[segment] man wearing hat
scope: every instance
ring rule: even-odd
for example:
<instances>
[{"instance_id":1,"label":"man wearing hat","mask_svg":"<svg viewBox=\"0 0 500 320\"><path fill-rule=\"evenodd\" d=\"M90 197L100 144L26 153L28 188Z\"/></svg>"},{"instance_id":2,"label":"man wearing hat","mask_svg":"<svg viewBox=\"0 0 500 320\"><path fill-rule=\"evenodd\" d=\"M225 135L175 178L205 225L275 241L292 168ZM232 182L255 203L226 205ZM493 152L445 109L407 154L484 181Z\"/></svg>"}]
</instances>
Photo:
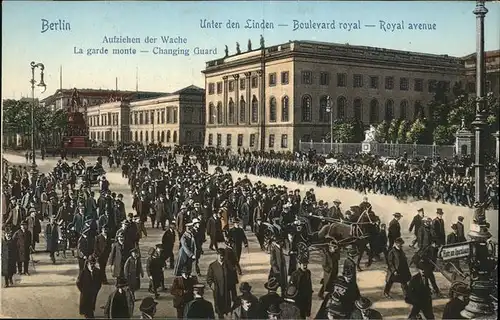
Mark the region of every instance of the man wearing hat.
<instances>
[{"instance_id":1,"label":"man wearing hat","mask_svg":"<svg viewBox=\"0 0 500 320\"><path fill-rule=\"evenodd\" d=\"M411 277L409 267L406 256L402 248L404 243L403 239L400 237L395 240L392 248L389 251L387 259L388 267L386 279L386 284L384 290L384 296L391 299L390 293L393 283L400 283L404 294L406 294L407 290L407 284Z\"/></svg>"},{"instance_id":2,"label":"man wearing hat","mask_svg":"<svg viewBox=\"0 0 500 320\"><path fill-rule=\"evenodd\" d=\"M244 231L240 226L239 223L240 223L240 219L236 217L233 221L233 227L229 230L228 235L229 241L233 243L234 245L234 249L238 263L239 273L241 276L241 268L239 267L239 263L241 256L243 246L243 244L248 251L248 241Z\"/></svg>"},{"instance_id":3,"label":"man wearing hat","mask_svg":"<svg viewBox=\"0 0 500 320\"><path fill-rule=\"evenodd\" d=\"M457 226L457 233L459 240L459 242L466 242L467 240L465 236L464 227L463 220L464 222L464 217L459 215L457 220L458 220L456 224Z\"/></svg>"},{"instance_id":4,"label":"man wearing hat","mask_svg":"<svg viewBox=\"0 0 500 320\"><path fill-rule=\"evenodd\" d=\"M1 261L2 275L5 281L5 287L13 286L13 276L16 272L17 249L15 240L13 240L12 236L12 232L9 227L5 229L3 239L1 247L2 252L1 257Z\"/></svg>"},{"instance_id":5,"label":"man wearing hat","mask_svg":"<svg viewBox=\"0 0 500 320\"><path fill-rule=\"evenodd\" d=\"M401 213L397 212L393 214L393 218L390 222L388 228L388 232L389 248L392 248L394 244L395 239L401 237L401 227L399 221L402 217Z\"/></svg>"},{"instance_id":6,"label":"man wearing hat","mask_svg":"<svg viewBox=\"0 0 500 320\"><path fill-rule=\"evenodd\" d=\"M194 298L193 293L193 286L198 283L198 277L191 275L191 271L185 264L181 270L181 275L174 278L170 291L170 293L174 296L173 301L173 305L177 312L177 318L182 319L184 312L184 308L186 304Z\"/></svg>"},{"instance_id":7,"label":"man wearing hat","mask_svg":"<svg viewBox=\"0 0 500 320\"><path fill-rule=\"evenodd\" d=\"M174 245L176 237L173 225L169 220L165 220L165 229L164 233L162 237L162 241L163 251L165 262L169 261L168 265L169 265L170 269L174 269L174 255L173 251L174 249Z\"/></svg>"},{"instance_id":8,"label":"man wearing hat","mask_svg":"<svg viewBox=\"0 0 500 320\"><path fill-rule=\"evenodd\" d=\"M382 315L377 311L373 309L371 309L372 303L368 298L364 297L360 297L355 303L356 308L352 313L350 319L364 320L368 320L383 319Z\"/></svg>"},{"instance_id":9,"label":"man wearing hat","mask_svg":"<svg viewBox=\"0 0 500 320\"><path fill-rule=\"evenodd\" d=\"M300 310L297 305L297 301L296 299L298 294L298 290L296 286L291 283L286 290L284 300L280 305L281 315L282 319L301 319L301 314Z\"/></svg>"},{"instance_id":10,"label":"man wearing hat","mask_svg":"<svg viewBox=\"0 0 500 320\"><path fill-rule=\"evenodd\" d=\"M153 297L147 297L142 300L139 309L141 313L141 319L153 319L155 314L156 314L156 307L158 303L155 301Z\"/></svg>"},{"instance_id":11,"label":"man wearing hat","mask_svg":"<svg viewBox=\"0 0 500 320\"><path fill-rule=\"evenodd\" d=\"M165 266L165 261L163 257L162 250L162 244L157 244L147 259L146 267L146 271L149 279L149 292L154 294L157 299L159 296L157 289L161 287L165 289L164 280L164 276L163 269Z\"/></svg>"},{"instance_id":12,"label":"man wearing hat","mask_svg":"<svg viewBox=\"0 0 500 320\"><path fill-rule=\"evenodd\" d=\"M241 306L241 299L242 295L246 295L251 301L252 305L257 306L259 302L259 299L251 293L252 287L248 282L242 282L239 287L239 292L240 290L241 295L237 296L233 304L232 309L233 311L240 306Z\"/></svg>"},{"instance_id":13,"label":"man wearing hat","mask_svg":"<svg viewBox=\"0 0 500 320\"><path fill-rule=\"evenodd\" d=\"M133 315L135 300L133 295L131 291L129 290L127 280L122 277L118 277L115 290L109 295L107 302L104 308L104 314L107 319L127 319L132 317Z\"/></svg>"},{"instance_id":14,"label":"man wearing hat","mask_svg":"<svg viewBox=\"0 0 500 320\"><path fill-rule=\"evenodd\" d=\"M418 209L417 215L414 216L412 221L409 227L409 232L412 232L413 229L415 237L409 247L414 248L415 244L418 243L418 239L419 231L420 228L423 224L424 212L424 208L419 208L421 209Z\"/></svg>"},{"instance_id":15,"label":"man wearing hat","mask_svg":"<svg viewBox=\"0 0 500 320\"><path fill-rule=\"evenodd\" d=\"M259 304L262 311L264 311L268 310L271 305L275 305L279 306L284 300L281 296L277 294L277 290L280 286L280 285L277 279L273 277L272 277L268 279L268 280L264 285L265 289L267 289L268 293L264 295L259 298Z\"/></svg>"},{"instance_id":16,"label":"man wearing hat","mask_svg":"<svg viewBox=\"0 0 500 320\"><path fill-rule=\"evenodd\" d=\"M433 221L432 225L436 241L437 246L439 247L445 245L446 233L445 235L444 221L442 217L444 213L442 209L438 208L436 211L436 216Z\"/></svg>"},{"instance_id":17,"label":"man wearing hat","mask_svg":"<svg viewBox=\"0 0 500 320\"><path fill-rule=\"evenodd\" d=\"M421 262L417 262L416 266L418 270L418 273L412 276L408 284L407 293L405 297L405 302L413 306L407 319L416 319L421 311L426 319L435 319L433 312L432 301L432 295L427 281L424 275L424 266Z\"/></svg>"},{"instance_id":18,"label":"man wearing hat","mask_svg":"<svg viewBox=\"0 0 500 320\"><path fill-rule=\"evenodd\" d=\"M108 265L112 266L112 274L114 278L123 277L123 267L126 260L127 255L125 251L124 240L124 235L117 235L117 241L112 244L111 249L108 260Z\"/></svg>"},{"instance_id":19,"label":"man wearing hat","mask_svg":"<svg viewBox=\"0 0 500 320\"><path fill-rule=\"evenodd\" d=\"M208 219L207 226L207 236L208 234L210 238L210 242L209 249L212 250L217 250L218 248L218 242L220 242L224 241L224 239L221 220L218 214L214 212L213 216Z\"/></svg>"},{"instance_id":20,"label":"man wearing hat","mask_svg":"<svg viewBox=\"0 0 500 320\"><path fill-rule=\"evenodd\" d=\"M207 283L213 291L215 310L219 317L224 319L224 315L231 312L231 307L232 303L237 297L232 295L236 293L231 290L236 284L238 280L234 276L232 272L225 271L230 268L225 260L225 249L217 249L217 260L211 263L208 268L206 280Z\"/></svg>"},{"instance_id":21,"label":"man wearing hat","mask_svg":"<svg viewBox=\"0 0 500 320\"><path fill-rule=\"evenodd\" d=\"M455 223L451 225L451 233L446 236L446 245L458 243L460 243L458 236L458 227L456 223ZM453 264L459 271L463 271L460 268L460 259L452 259L446 262L445 268L446 272L451 270L451 268L450 264Z\"/></svg>"},{"instance_id":22,"label":"man wearing hat","mask_svg":"<svg viewBox=\"0 0 500 320\"><path fill-rule=\"evenodd\" d=\"M145 277L140 257L139 256L139 251L135 248L130 250L130 255L124 265L124 276L127 280L130 289L135 298L135 291L140 289L141 278Z\"/></svg>"},{"instance_id":23,"label":"man wearing hat","mask_svg":"<svg viewBox=\"0 0 500 320\"><path fill-rule=\"evenodd\" d=\"M335 199L337 200L334 200L333 205L330 209L329 215L330 217L339 221L345 220L344 219L344 215L343 217L342 211L340 207L341 202L339 199Z\"/></svg>"},{"instance_id":24,"label":"man wearing hat","mask_svg":"<svg viewBox=\"0 0 500 320\"><path fill-rule=\"evenodd\" d=\"M267 319L269 320L286 319L281 317L281 311L279 305L275 304L273 304L269 306L266 311L267 311Z\"/></svg>"},{"instance_id":25,"label":"man wearing hat","mask_svg":"<svg viewBox=\"0 0 500 320\"><path fill-rule=\"evenodd\" d=\"M96 260L94 255L90 255L86 261L83 269L78 276L76 284L78 289L80 292L80 296L79 311L81 316L82 314L86 318L94 318L94 315L96 300L101 287L101 281L102 277L101 273L105 272L105 270L101 270L98 268L96 268Z\"/></svg>"},{"instance_id":26,"label":"man wearing hat","mask_svg":"<svg viewBox=\"0 0 500 320\"><path fill-rule=\"evenodd\" d=\"M232 319L257 319L261 318L261 312L258 301L255 296L251 294L249 290L244 292L239 296L237 300L237 304L233 308L232 315ZM240 289L241 291L241 286Z\"/></svg>"},{"instance_id":27,"label":"man wearing hat","mask_svg":"<svg viewBox=\"0 0 500 320\"><path fill-rule=\"evenodd\" d=\"M95 238L91 238L89 235L90 228L85 228L82 232L78 240L77 247L77 251L80 273L84 267L85 263L85 260L94 252Z\"/></svg>"},{"instance_id":28,"label":"man wearing hat","mask_svg":"<svg viewBox=\"0 0 500 320\"><path fill-rule=\"evenodd\" d=\"M49 255L52 262L54 264L56 263L55 258L55 254L58 250L59 232L59 228L57 224L57 222L54 217L50 217L50 223L47 224L45 230L46 247L46 251L49 252Z\"/></svg>"},{"instance_id":29,"label":"man wearing hat","mask_svg":"<svg viewBox=\"0 0 500 320\"><path fill-rule=\"evenodd\" d=\"M311 272L308 268L309 261L307 257L301 257L298 262L299 268L292 273L290 280L290 284L292 284L298 289L298 293L295 301L300 311L300 315L302 319L308 318L311 314L312 298L313 291L312 287Z\"/></svg>"},{"instance_id":30,"label":"man wearing hat","mask_svg":"<svg viewBox=\"0 0 500 320\"><path fill-rule=\"evenodd\" d=\"M28 268L30 259L32 238L31 232L27 228L27 222L22 220L21 224L21 228L14 233L13 238L16 244L16 248L18 256L16 260L17 262L17 269L19 274L29 275Z\"/></svg>"},{"instance_id":31,"label":"man wearing hat","mask_svg":"<svg viewBox=\"0 0 500 320\"><path fill-rule=\"evenodd\" d=\"M184 232L180 238L180 246L174 270L174 276L181 276L181 271L185 265L191 272L193 262L196 260L196 256L197 250L199 250L196 246L196 240L194 236L194 230L192 230L193 224L188 222L186 225L187 230Z\"/></svg>"},{"instance_id":32,"label":"man wearing hat","mask_svg":"<svg viewBox=\"0 0 500 320\"><path fill-rule=\"evenodd\" d=\"M211 302L206 300L203 298L205 285L201 284L195 284L193 287L194 299L188 302L184 310L184 319L215 319L214 308ZM218 317L222 320L223 318Z\"/></svg>"},{"instance_id":33,"label":"man wearing hat","mask_svg":"<svg viewBox=\"0 0 500 320\"><path fill-rule=\"evenodd\" d=\"M106 265L111 251L112 241L108 234L108 229L107 225L102 225L100 234L96 236L94 248L94 255L96 256L99 266L100 270L106 270ZM106 275L106 272L102 272L102 284L107 284L108 283Z\"/></svg>"},{"instance_id":34,"label":"man wearing hat","mask_svg":"<svg viewBox=\"0 0 500 320\"><path fill-rule=\"evenodd\" d=\"M467 319L460 314L462 310L464 310L469 300L470 290L466 284L462 282L456 282L451 285L449 295L450 299L445 306L442 317L443 320L450 319Z\"/></svg>"}]
</instances>

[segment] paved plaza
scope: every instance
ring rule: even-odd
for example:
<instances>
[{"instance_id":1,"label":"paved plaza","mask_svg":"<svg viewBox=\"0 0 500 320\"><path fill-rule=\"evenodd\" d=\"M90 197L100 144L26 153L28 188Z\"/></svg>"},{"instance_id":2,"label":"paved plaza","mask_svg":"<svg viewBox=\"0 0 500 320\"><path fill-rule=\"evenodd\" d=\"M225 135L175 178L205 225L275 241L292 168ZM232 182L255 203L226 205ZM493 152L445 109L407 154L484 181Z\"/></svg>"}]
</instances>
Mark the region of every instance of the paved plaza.
<instances>
[{"instance_id":1,"label":"paved plaza","mask_svg":"<svg viewBox=\"0 0 500 320\"><path fill-rule=\"evenodd\" d=\"M34 253L34 259L39 261L34 268L30 263L31 276L15 276L15 287L0 290L0 316L18 318L81 318L78 312L79 294L75 284L78 272L77 258L71 258L71 252L66 259L58 256L56 265L51 264L48 254L43 252L45 248L45 239L41 236L41 242L37 246L39 253ZM412 257L414 250L407 247L414 235L408 232L408 227L418 208L423 207L427 215L434 217L436 208L441 207L445 213L444 218L448 234L451 224L457 220L457 216L461 215L465 217L466 229L471 221L472 213L471 209L422 201L406 203L400 202L389 196L368 195L374 210L384 223L389 223L393 212L401 212L403 216L401 223L407 258ZM401 287L394 285L392 291L393 300L384 299L382 291L385 283L385 263L375 262L370 268L362 272L358 272L357 279L362 295L374 301L374 308L381 312L385 319L399 319L407 317L411 307L404 302ZM243 252L241 262L243 274L238 281L248 281L253 287L253 293L259 297L265 293L264 285L269 271L269 256L260 250L255 236L247 231L249 242L249 253ZM323 187L317 188L311 184L301 185L294 183L285 183L289 188L303 191L315 187L317 199L332 203L335 198L342 199L344 211L349 205L358 204L362 199L362 195L354 191ZM119 169L110 170L106 168L111 190L117 193L123 193L127 212L131 212L132 199L127 181L121 177ZM313 318L322 301L317 296L320 280L322 276L321 257L318 253L312 253L309 267L313 275L313 287L314 293L312 311ZM144 261L150 247L161 242L162 231L158 229L151 229L148 221L148 237L142 239L140 244L141 254ZM172 297L169 292L163 292L158 300L157 317L174 317L176 312L172 305ZM208 243L204 243L204 253L200 261L202 274L201 281L205 282L205 274L210 263L216 259L214 252L208 249ZM97 304L96 317L103 317L103 310L99 307L104 305L108 296L114 289L114 285L104 285L100 291ZM436 318L440 318L444 306L448 299L444 296L433 301ZM44 161L37 161L42 172L51 171L57 160L49 159ZM267 184L285 184L280 180L247 175L253 183L259 180ZM436 273L436 279L443 294L447 294L449 283L441 274ZM491 231L493 235L498 233L497 215L491 210L487 216L492 226ZM140 289L136 295L139 300L150 295L147 291L148 279L144 278ZM4 155L7 160L14 164L26 164L25 158L17 155ZM173 278L171 269L165 269L165 282L169 288ZM205 295L208 300L212 301L212 292L208 289ZM133 316L139 316L138 301ZM111 279L109 266L106 274ZM233 173L234 178L240 175ZM341 266L344 256L340 262Z\"/></svg>"}]
</instances>

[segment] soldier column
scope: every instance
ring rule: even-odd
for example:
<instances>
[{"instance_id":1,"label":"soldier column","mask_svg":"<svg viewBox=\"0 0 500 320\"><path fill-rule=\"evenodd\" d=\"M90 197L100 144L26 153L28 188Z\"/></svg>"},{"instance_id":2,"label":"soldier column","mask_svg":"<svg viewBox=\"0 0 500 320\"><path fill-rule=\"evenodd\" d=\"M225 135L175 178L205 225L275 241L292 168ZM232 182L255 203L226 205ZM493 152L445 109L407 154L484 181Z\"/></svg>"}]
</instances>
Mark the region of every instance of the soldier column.
<instances>
[{"instance_id":1,"label":"soldier column","mask_svg":"<svg viewBox=\"0 0 500 320\"><path fill-rule=\"evenodd\" d=\"M469 303L461 313L465 318L472 319L480 317L484 317L493 316L494 312L490 295L493 289L492 272L495 263L489 253L487 241L492 236L488 229L490 224L486 222L485 209L485 159L483 150L485 138L486 118L487 120L486 102L484 93L485 77L484 44L484 18L488 10L485 8L484 1L477 1L475 10L473 12L476 16L476 48L477 52L476 61L476 117L472 124L475 128L475 197L477 202L473 222L470 229L469 236L474 243L472 245L472 254L470 266L471 276L471 293L469 299Z\"/></svg>"}]
</instances>

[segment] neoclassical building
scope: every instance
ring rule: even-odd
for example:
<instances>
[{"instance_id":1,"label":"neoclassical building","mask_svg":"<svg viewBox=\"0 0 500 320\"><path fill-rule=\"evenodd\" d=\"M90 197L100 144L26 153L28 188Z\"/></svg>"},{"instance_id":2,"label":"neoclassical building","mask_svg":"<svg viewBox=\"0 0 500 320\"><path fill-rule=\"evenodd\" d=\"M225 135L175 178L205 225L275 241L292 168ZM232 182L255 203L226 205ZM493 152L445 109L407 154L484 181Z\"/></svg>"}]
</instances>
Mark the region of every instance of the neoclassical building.
<instances>
[{"instance_id":1,"label":"neoclassical building","mask_svg":"<svg viewBox=\"0 0 500 320\"><path fill-rule=\"evenodd\" d=\"M461 59L444 55L435 55L370 47L308 41L292 41L287 43L231 55L207 62L204 72L206 87L205 91L207 112L205 145L236 149L290 151L298 148L299 141L321 141L330 131L330 115L335 119L357 118L367 125L397 118L412 120L420 114L429 115L426 105L433 97L433 91L438 82L443 82L448 90L464 76L464 66Z\"/></svg>"},{"instance_id":2,"label":"neoclassical building","mask_svg":"<svg viewBox=\"0 0 500 320\"><path fill-rule=\"evenodd\" d=\"M87 114L90 139L98 141L129 142L139 142L144 144L160 142L164 145L184 144L199 145L204 143L205 123L205 96L204 89L194 86L189 86L180 90L151 99L132 100L125 100L87 107Z\"/></svg>"}]
</instances>

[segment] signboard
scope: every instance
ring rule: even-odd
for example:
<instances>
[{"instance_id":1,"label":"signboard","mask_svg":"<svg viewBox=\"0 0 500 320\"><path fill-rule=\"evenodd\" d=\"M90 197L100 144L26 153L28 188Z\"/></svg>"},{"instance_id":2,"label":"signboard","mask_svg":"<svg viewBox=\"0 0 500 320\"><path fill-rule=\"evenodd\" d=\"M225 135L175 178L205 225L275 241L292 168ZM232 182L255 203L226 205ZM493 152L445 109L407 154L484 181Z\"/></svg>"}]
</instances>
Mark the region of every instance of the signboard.
<instances>
[{"instance_id":1,"label":"signboard","mask_svg":"<svg viewBox=\"0 0 500 320\"><path fill-rule=\"evenodd\" d=\"M439 252L439 256L442 260L446 261L448 260L460 258L467 257L469 256L471 251L470 247L470 243L466 242L468 243L461 243L442 247Z\"/></svg>"}]
</instances>

